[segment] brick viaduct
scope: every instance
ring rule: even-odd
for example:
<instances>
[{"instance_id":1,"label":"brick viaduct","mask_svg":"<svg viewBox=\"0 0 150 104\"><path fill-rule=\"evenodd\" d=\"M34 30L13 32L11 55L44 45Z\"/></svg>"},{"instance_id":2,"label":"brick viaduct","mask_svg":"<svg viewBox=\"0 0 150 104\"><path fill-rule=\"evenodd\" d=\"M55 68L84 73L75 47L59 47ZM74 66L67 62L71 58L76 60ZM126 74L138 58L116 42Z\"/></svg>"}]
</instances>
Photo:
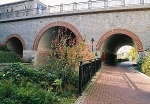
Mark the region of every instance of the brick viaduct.
<instances>
[{"instance_id":1,"label":"brick viaduct","mask_svg":"<svg viewBox=\"0 0 150 104\"><path fill-rule=\"evenodd\" d=\"M85 40L85 43L91 45L91 39L94 38L94 45L93 47L95 51L110 53L115 55L119 48L125 45L129 45L135 47L139 53L140 58L142 56L144 51L150 48L150 7L147 3L147 5L137 5L125 7L114 7L106 8L90 9L78 11L64 12L60 13L46 14L42 14L34 16L21 17L5 19L0 19L0 44L5 44L13 50L20 50L18 54L22 54L23 58L28 61L30 58L35 56L37 50L43 47L47 48L53 31L57 31L59 26L65 27L72 31L76 37L78 42ZM22 45L16 45L20 43Z\"/></svg>"}]
</instances>

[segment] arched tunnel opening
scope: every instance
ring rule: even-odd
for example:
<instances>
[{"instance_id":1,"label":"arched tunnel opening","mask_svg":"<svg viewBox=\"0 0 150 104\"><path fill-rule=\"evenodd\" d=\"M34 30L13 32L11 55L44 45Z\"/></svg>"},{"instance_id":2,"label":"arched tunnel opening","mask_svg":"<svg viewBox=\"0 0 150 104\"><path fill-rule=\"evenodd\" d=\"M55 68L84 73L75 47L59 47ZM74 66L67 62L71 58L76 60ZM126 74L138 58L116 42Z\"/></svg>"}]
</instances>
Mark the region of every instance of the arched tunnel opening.
<instances>
[{"instance_id":1,"label":"arched tunnel opening","mask_svg":"<svg viewBox=\"0 0 150 104\"><path fill-rule=\"evenodd\" d=\"M134 47L127 45L123 46L117 51L117 61L118 63L126 61L131 61L135 63L137 63L138 59L138 52L137 51Z\"/></svg>"},{"instance_id":2,"label":"arched tunnel opening","mask_svg":"<svg viewBox=\"0 0 150 104\"><path fill-rule=\"evenodd\" d=\"M23 55L23 46L21 42L18 38L14 37L13 37L9 39L7 43L7 45L8 49L19 55L21 58Z\"/></svg>"},{"instance_id":3,"label":"arched tunnel opening","mask_svg":"<svg viewBox=\"0 0 150 104\"><path fill-rule=\"evenodd\" d=\"M116 65L117 61L117 51L123 46L128 45L134 47L136 49L137 49L135 44L132 38L127 35L123 34L114 34L112 35L105 39L105 40L102 45L101 49L102 50L100 51L105 53L105 58L106 56L105 60L105 64L108 65Z\"/></svg>"},{"instance_id":4,"label":"arched tunnel opening","mask_svg":"<svg viewBox=\"0 0 150 104\"><path fill-rule=\"evenodd\" d=\"M65 27L61 26L56 26L51 28L50 28L46 31L44 33L40 39L38 46L38 50L50 50L52 49L51 45L52 47L52 44L56 44L58 45L63 44L63 43L65 39L68 46L75 45L76 43L76 37L74 33L69 29Z\"/></svg>"},{"instance_id":5,"label":"arched tunnel opening","mask_svg":"<svg viewBox=\"0 0 150 104\"><path fill-rule=\"evenodd\" d=\"M76 41L76 37L74 33L69 29L63 26L55 26L53 27L52 27L46 30L42 35L40 39L38 44L36 58L35 65L40 64L41 64L41 65L46 63L47 61L52 60L56 58L60 58L59 59L63 57L67 57L68 47L68 46L70 47L76 44L77 43Z\"/></svg>"}]
</instances>

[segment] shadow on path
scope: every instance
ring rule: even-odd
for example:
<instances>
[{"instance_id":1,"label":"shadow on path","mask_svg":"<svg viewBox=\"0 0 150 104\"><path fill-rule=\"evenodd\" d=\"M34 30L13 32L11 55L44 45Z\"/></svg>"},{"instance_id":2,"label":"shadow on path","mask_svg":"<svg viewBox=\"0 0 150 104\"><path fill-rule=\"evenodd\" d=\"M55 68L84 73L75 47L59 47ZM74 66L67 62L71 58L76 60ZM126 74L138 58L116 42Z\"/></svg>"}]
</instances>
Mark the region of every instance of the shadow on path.
<instances>
[{"instance_id":1,"label":"shadow on path","mask_svg":"<svg viewBox=\"0 0 150 104\"><path fill-rule=\"evenodd\" d=\"M101 71L94 83L89 92L85 94L84 99L85 100L80 101L77 103L75 104L149 104L150 102L150 81L147 80L138 73L136 73L128 68L134 64L136 64L132 62L126 62L119 64L116 66L103 66ZM88 90L87 88L86 90Z\"/></svg>"}]
</instances>

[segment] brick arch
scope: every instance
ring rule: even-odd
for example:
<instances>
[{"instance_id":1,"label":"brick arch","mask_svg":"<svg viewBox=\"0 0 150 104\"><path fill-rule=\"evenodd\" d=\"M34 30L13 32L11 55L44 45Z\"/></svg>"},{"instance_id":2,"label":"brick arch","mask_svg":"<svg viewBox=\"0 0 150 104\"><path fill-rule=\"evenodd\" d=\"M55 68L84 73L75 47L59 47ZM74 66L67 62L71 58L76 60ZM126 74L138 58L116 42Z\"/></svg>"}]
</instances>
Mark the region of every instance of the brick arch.
<instances>
[{"instance_id":1,"label":"brick arch","mask_svg":"<svg viewBox=\"0 0 150 104\"><path fill-rule=\"evenodd\" d=\"M5 46L10 39L15 37L15 38L19 39L22 44L22 45L24 51L26 49L24 40L23 39L20 35L14 34L9 35L5 40L4 42Z\"/></svg>"},{"instance_id":2,"label":"brick arch","mask_svg":"<svg viewBox=\"0 0 150 104\"><path fill-rule=\"evenodd\" d=\"M143 46L141 41L138 37L137 35L132 32L128 30L119 28L120 29L115 29L107 32L100 38L96 46L99 51L100 49L100 48L105 40L110 36L116 34L120 33L128 36L132 38L137 47L138 51L138 52L142 52L143 50Z\"/></svg>"},{"instance_id":3,"label":"brick arch","mask_svg":"<svg viewBox=\"0 0 150 104\"><path fill-rule=\"evenodd\" d=\"M33 47L33 50L37 50L39 42L41 38L44 33L44 32L53 27L57 26L61 26L65 27L69 29L75 34L77 41L78 42L83 41L82 37L79 31L72 25L66 22L58 21L54 22L53 22L43 27L38 34L35 39Z\"/></svg>"}]
</instances>

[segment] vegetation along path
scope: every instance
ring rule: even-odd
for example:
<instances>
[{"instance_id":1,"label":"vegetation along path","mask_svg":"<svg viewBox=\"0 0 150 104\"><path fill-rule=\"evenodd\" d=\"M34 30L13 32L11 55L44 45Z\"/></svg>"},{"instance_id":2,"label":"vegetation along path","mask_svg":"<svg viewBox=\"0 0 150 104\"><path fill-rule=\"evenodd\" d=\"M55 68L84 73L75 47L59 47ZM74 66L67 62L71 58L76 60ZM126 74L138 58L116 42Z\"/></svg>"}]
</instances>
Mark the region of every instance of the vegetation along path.
<instances>
[{"instance_id":1,"label":"vegetation along path","mask_svg":"<svg viewBox=\"0 0 150 104\"><path fill-rule=\"evenodd\" d=\"M133 71L126 66L128 65L126 64L124 65L127 67L120 66L103 66L101 73L98 76L93 85L93 86L88 93L89 94L83 94L82 98L85 100L82 99L82 101L80 100L77 101L76 104L149 104L150 102L150 80L147 78L138 73ZM88 90L87 88L86 90Z\"/></svg>"}]
</instances>

